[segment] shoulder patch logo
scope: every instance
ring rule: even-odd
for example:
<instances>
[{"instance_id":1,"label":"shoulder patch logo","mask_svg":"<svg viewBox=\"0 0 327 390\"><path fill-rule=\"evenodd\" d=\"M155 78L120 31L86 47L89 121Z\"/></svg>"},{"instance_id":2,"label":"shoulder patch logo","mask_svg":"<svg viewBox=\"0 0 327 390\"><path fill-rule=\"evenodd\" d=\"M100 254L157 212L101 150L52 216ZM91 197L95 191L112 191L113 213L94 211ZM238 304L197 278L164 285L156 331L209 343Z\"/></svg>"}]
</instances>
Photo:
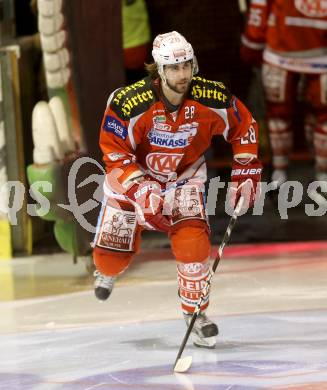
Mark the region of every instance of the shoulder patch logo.
<instances>
[{"instance_id":1,"label":"shoulder patch logo","mask_svg":"<svg viewBox=\"0 0 327 390\"><path fill-rule=\"evenodd\" d=\"M201 85L196 84L192 87L192 91L191 94L194 99L199 99L203 98L211 100L217 100L224 103L226 102L228 98L226 94L223 93L223 92L205 85L199 86Z\"/></svg>"},{"instance_id":2,"label":"shoulder patch logo","mask_svg":"<svg viewBox=\"0 0 327 390\"><path fill-rule=\"evenodd\" d=\"M115 95L111 103L113 109L119 116L122 114L124 118L129 118L131 114L135 114L137 112L142 112L142 109L146 108L155 98L155 94L151 88L151 86L146 79L143 79L129 86L120 89Z\"/></svg>"},{"instance_id":3,"label":"shoulder patch logo","mask_svg":"<svg viewBox=\"0 0 327 390\"><path fill-rule=\"evenodd\" d=\"M105 124L104 122L103 129L104 131L112 133L123 140L125 140L127 136L128 132L125 126L118 120L112 116L108 115L107 115L105 119Z\"/></svg>"},{"instance_id":4,"label":"shoulder patch logo","mask_svg":"<svg viewBox=\"0 0 327 390\"><path fill-rule=\"evenodd\" d=\"M225 107L229 105L230 94L222 82L214 81L205 79L199 76L195 76L192 80L190 95L194 100L198 101L203 104L218 108Z\"/></svg>"}]
</instances>

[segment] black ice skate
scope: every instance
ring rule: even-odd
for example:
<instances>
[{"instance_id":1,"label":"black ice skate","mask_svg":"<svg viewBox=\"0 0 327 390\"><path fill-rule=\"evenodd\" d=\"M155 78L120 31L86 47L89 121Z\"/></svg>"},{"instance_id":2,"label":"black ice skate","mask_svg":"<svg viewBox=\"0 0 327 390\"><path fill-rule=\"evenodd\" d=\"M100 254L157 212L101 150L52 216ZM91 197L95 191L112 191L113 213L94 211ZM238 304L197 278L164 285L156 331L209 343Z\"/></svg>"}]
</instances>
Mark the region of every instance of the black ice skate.
<instances>
[{"instance_id":1,"label":"black ice skate","mask_svg":"<svg viewBox=\"0 0 327 390\"><path fill-rule=\"evenodd\" d=\"M218 329L217 325L210 320L204 313L200 313L197 317L192 330L191 335L194 345L198 347L207 348L215 348L216 344L216 335L218 335ZM187 314L183 313L187 326L188 326L192 318L192 314Z\"/></svg>"},{"instance_id":2,"label":"black ice skate","mask_svg":"<svg viewBox=\"0 0 327 390\"><path fill-rule=\"evenodd\" d=\"M95 278L94 287L95 296L100 300L103 301L108 299L113 289L115 278L101 274L97 269L94 273Z\"/></svg>"}]
</instances>

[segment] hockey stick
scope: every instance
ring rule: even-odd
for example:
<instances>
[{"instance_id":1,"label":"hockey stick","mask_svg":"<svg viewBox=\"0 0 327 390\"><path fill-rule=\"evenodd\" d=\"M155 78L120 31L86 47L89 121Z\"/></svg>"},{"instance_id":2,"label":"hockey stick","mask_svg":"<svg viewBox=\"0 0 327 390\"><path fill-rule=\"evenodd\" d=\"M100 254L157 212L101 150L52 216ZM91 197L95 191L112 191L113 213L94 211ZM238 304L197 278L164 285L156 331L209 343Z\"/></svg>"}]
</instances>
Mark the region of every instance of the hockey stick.
<instances>
[{"instance_id":1,"label":"hockey stick","mask_svg":"<svg viewBox=\"0 0 327 390\"><path fill-rule=\"evenodd\" d=\"M195 322L201 310L201 305L203 301L208 293L210 288L212 278L221 259L223 251L225 246L229 240L232 230L236 222L238 216L242 208L245 198L241 197L238 202L236 206L233 214L230 220L227 228L221 243L218 249L214 262L207 278L206 283L202 291L199 299L194 310L192 317L176 358L174 366L174 372L186 372L190 368L192 361L192 356L188 356L184 358L180 358L183 352L192 330Z\"/></svg>"}]
</instances>

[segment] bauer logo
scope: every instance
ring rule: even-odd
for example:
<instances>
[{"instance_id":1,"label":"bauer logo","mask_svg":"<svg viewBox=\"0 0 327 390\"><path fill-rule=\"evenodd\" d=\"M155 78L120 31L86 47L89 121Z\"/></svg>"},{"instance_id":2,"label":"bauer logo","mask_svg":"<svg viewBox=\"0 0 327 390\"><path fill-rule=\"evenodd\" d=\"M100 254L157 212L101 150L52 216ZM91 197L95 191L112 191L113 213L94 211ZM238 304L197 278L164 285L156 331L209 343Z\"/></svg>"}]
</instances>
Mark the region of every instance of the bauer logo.
<instances>
[{"instance_id":1,"label":"bauer logo","mask_svg":"<svg viewBox=\"0 0 327 390\"><path fill-rule=\"evenodd\" d=\"M183 154L174 154L156 153L152 153L148 155L147 154L146 161L147 165L151 171L161 174L169 174L176 171L177 167L181 160L183 156Z\"/></svg>"},{"instance_id":2,"label":"bauer logo","mask_svg":"<svg viewBox=\"0 0 327 390\"><path fill-rule=\"evenodd\" d=\"M262 168L253 168L247 169L249 168L244 168L242 169L236 169L232 170L231 175L232 176L238 176L243 175L247 176L252 175L257 175L262 173Z\"/></svg>"},{"instance_id":3,"label":"bauer logo","mask_svg":"<svg viewBox=\"0 0 327 390\"><path fill-rule=\"evenodd\" d=\"M119 121L115 118L109 115L107 115L105 119L105 122L103 128L104 131L113 133L113 134L122 139L125 140L127 136L127 130L125 126Z\"/></svg>"}]
</instances>

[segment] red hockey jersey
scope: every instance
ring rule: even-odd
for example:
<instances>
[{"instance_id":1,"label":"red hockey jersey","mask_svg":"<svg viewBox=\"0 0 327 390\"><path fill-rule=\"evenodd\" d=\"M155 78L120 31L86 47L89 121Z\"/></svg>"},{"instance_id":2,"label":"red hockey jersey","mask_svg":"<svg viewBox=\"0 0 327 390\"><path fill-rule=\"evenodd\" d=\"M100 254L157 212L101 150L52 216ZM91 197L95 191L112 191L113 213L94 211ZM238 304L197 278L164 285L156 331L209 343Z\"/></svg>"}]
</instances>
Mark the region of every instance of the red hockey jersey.
<instances>
[{"instance_id":1,"label":"red hockey jersey","mask_svg":"<svg viewBox=\"0 0 327 390\"><path fill-rule=\"evenodd\" d=\"M160 95L159 80L143 79L127 87L118 89L110 96L101 126L100 145L103 152L107 173L112 172L114 168L119 168L119 183L123 184L130 179L144 173L148 174L160 182L164 183L196 175L199 169L205 167L203 155L210 145L212 137L216 135L223 135L227 141L231 143L234 154L246 153L257 154L258 144L258 131L257 124L248 110L235 96L231 95L223 83L209 80L197 76L192 79L188 94L180 106L177 112L173 113L168 111Z\"/></svg>"},{"instance_id":2,"label":"red hockey jersey","mask_svg":"<svg viewBox=\"0 0 327 390\"><path fill-rule=\"evenodd\" d=\"M326 0L251 0L250 5L245 33L242 38L243 46L248 49L248 53L243 49L243 56L251 56L250 51L260 51L264 49L263 57L266 62L282 67L289 70L307 73L322 73L327 72L327 4ZM257 57L253 52L253 58Z\"/></svg>"}]
</instances>

